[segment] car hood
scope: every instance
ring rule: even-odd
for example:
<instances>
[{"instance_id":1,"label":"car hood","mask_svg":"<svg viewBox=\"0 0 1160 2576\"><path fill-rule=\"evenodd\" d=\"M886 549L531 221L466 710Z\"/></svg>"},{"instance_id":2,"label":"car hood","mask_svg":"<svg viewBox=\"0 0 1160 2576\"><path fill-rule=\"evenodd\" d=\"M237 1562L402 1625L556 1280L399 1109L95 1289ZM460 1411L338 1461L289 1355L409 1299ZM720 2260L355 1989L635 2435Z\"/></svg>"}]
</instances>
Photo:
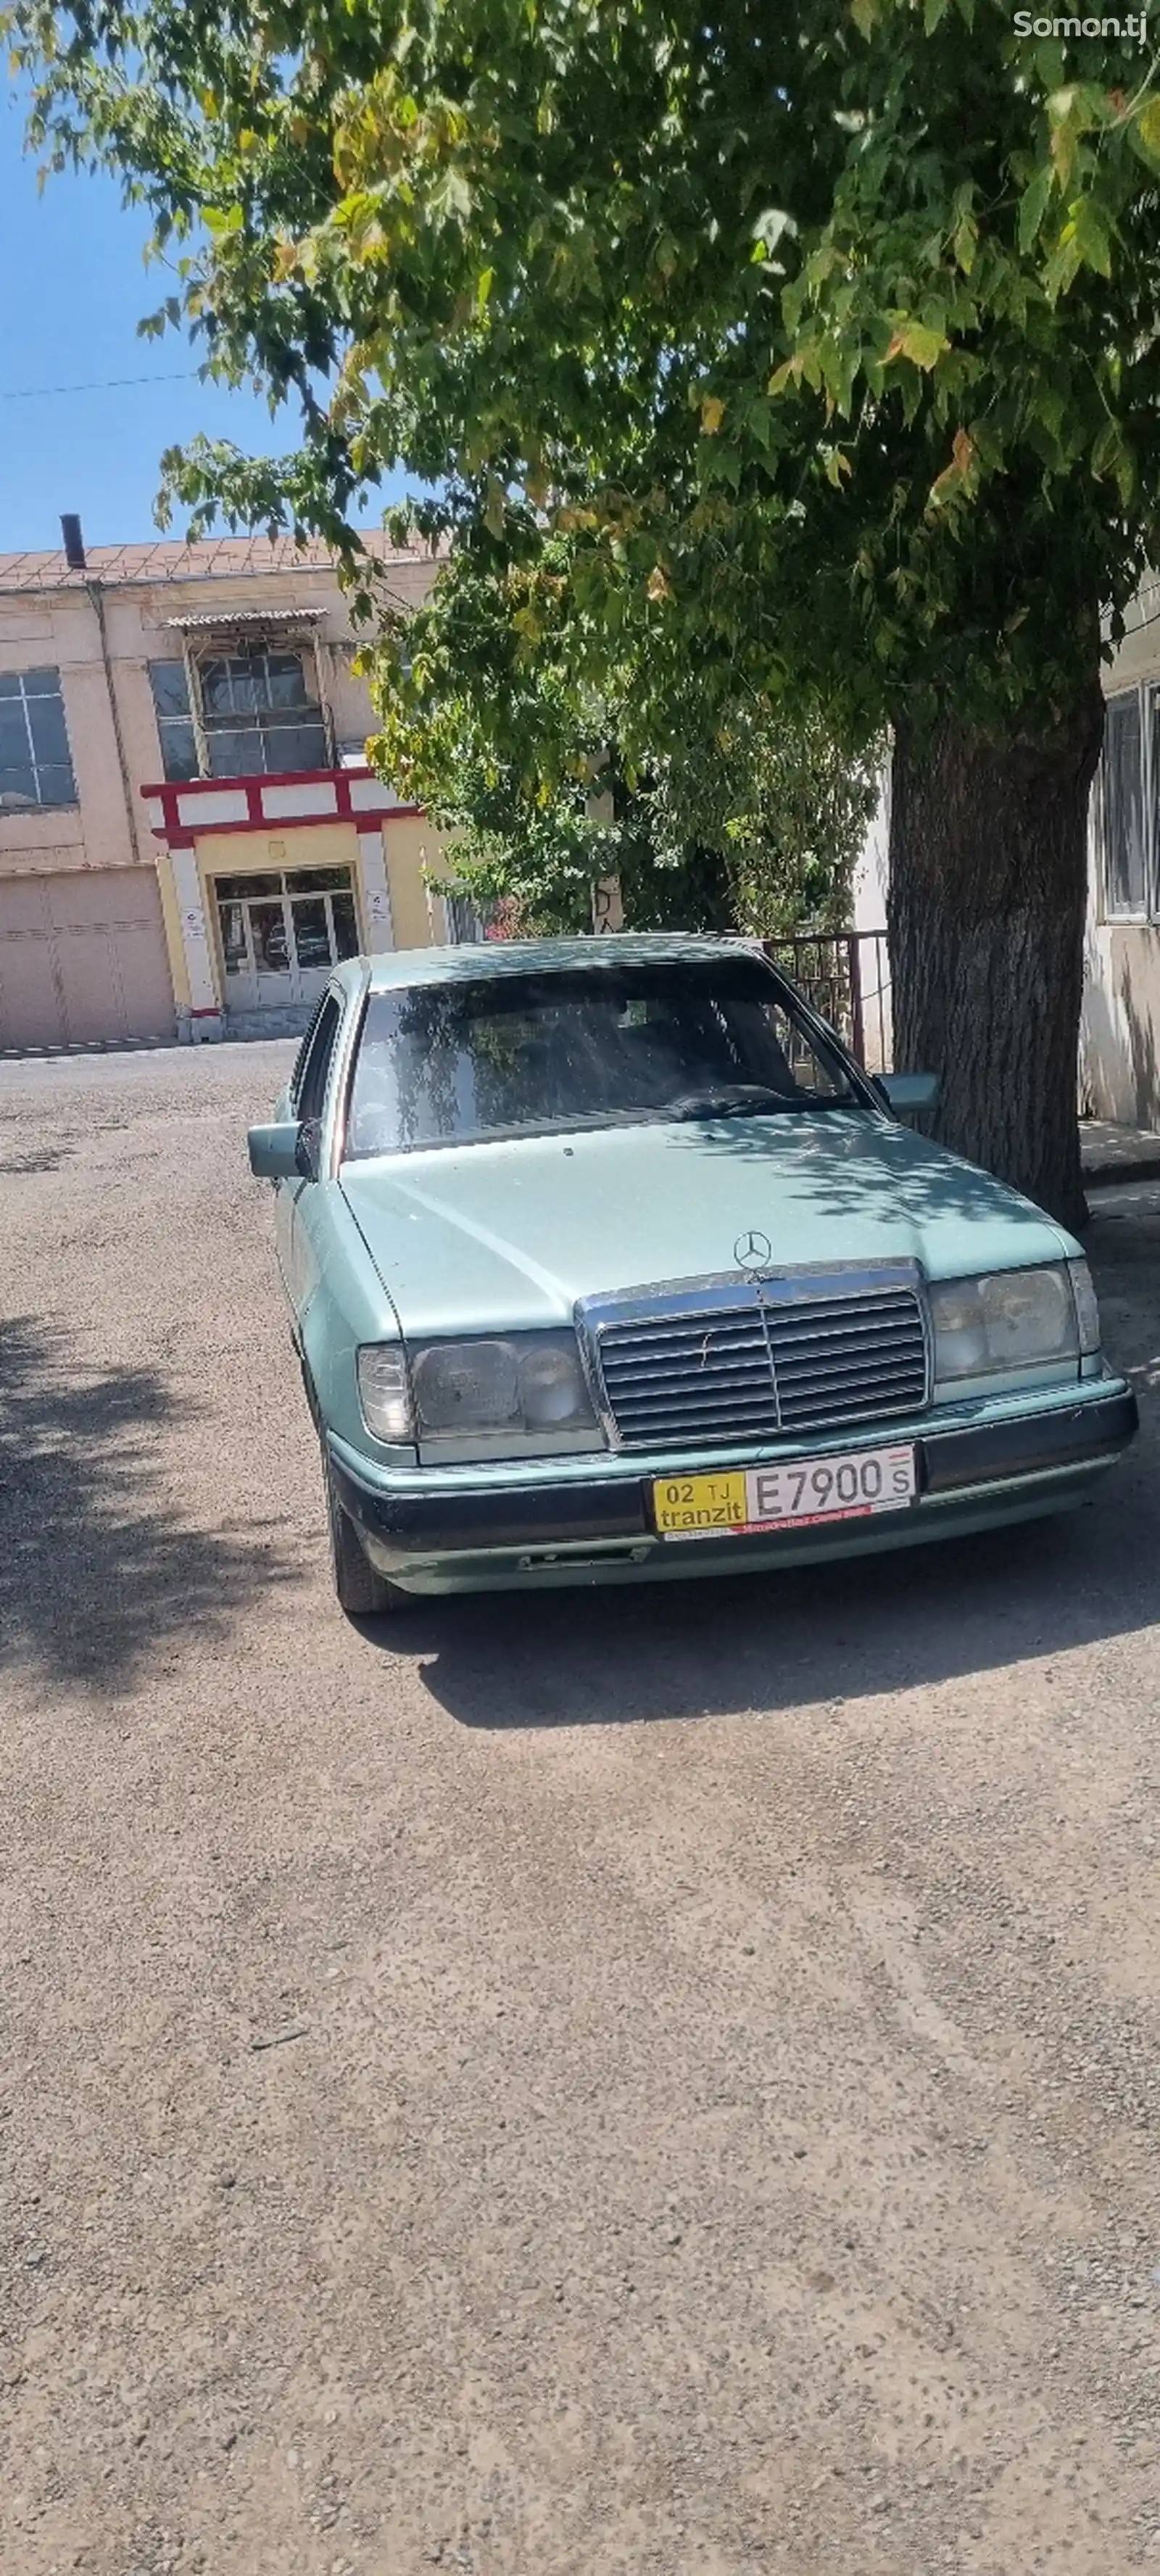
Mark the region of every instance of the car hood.
<instances>
[{"instance_id":1,"label":"car hood","mask_svg":"<svg viewBox=\"0 0 1160 2576\"><path fill-rule=\"evenodd\" d=\"M340 1183L406 1334L514 1329L566 1322L578 1296L737 1271L739 1240L753 1230L770 1239L770 1269L911 1257L934 1279L1058 1258L1073 1245L1044 1215L996 1179L874 1113L831 1111L693 1123L649 1124L441 1149L346 1164Z\"/></svg>"}]
</instances>

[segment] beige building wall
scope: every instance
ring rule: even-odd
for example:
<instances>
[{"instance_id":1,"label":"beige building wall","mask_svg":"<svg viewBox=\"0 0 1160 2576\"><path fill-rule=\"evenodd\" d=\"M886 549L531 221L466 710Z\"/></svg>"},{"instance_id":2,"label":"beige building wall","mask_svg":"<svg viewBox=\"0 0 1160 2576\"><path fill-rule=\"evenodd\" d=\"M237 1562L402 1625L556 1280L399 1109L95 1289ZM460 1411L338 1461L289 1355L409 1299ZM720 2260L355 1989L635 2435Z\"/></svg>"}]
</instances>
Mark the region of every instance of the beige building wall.
<instances>
[{"instance_id":1,"label":"beige building wall","mask_svg":"<svg viewBox=\"0 0 1160 2576\"><path fill-rule=\"evenodd\" d=\"M43 1020L45 1044L92 1043L94 1030L107 1037L187 1035L191 993L174 856L154 829L141 790L163 778L163 761L149 673L150 662L182 659L180 620L202 619L224 627L263 611L300 613L309 620L339 760L356 756L374 722L368 692L350 668L358 642L332 565L321 547L300 554L289 541L227 539L190 547L170 543L91 550L85 572L69 572L62 554L0 556L0 673L58 670L77 796L75 806L0 810L0 1046L32 1043L30 1023ZM217 958L212 878L249 869L348 865L363 935L369 944L424 945L445 934L443 908L422 883L424 862L438 871L438 842L429 824L405 814L384 824L385 847L377 841L378 819L289 831L196 835L197 867L212 955ZM378 545L385 590L394 605L418 605L431 585L431 559L393 554ZM30 877L56 880L78 871L94 879L85 907L63 903L46 888L43 902L18 904L4 889ZM17 1016L12 998L20 986L45 998ZM383 889L372 903L365 880L367 867ZM101 980L108 989L107 1029L101 1025ZM159 1028L158 991L170 994ZM79 925L82 908L88 941L81 953ZM85 985L84 1011L69 1002ZM277 842L293 855L270 856Z\"/></svg>"},{"instance_id":2,"label":"beige building wall","mask_svg":"<svg viewBox=\"0 0 1160 2576\"><path fill-rule=\"evenodd\" d=\"M431 889L428 878L439 874L439 841L425 817L401 817L385 826L386 862L396 949L405 949L439 943L446 936L441 902Z\"/></svg>"},{"instance_id":3,"label":"beige building wall","mask_svg":"<svg viewBox=\"0 0 1160 2576\"><path fill-rule=\"evenodd\" d=\"M1094 1116L1160 1131L1160 925L1102 921L1091 917L1088 924L1081 1057L1081 1106Z\"/></svg>"},{"instance_id":4,"label":"beige building wall","mask_svg":"<svg viewBox=\"0 0 1160 2576\"><path fill-rule=\"evenodd\" d=\"M12 603L0 593L0 671L18 673L49 665L59 670L78 798L77 807L29 811L0 811L0 871L4 876L79 867L125 865L151 856L148 831L140 829L122 779L96 614L91 600L83 592L64 595L45 604Z\"/></svg>"},{"instance_id":5,"label":"beige building wall","mask_svg":"<svg viewBox=\"0 0 1160 2576\"><path fill-rule=\"evenodd\" d=\"M1081 1037L1081 1107L1094 1116L1160 1130L1160 903L1155 886L1138 919L1116 917L1109 901L1103 837L1102 793L1098 783L1092 801L1089 841L1089 894L1085 944L1085 988ZM1143 585L1127 611L1127 632L1112 661L1104 669L1105 696L1160 685L1160 579L1152 575ZM1158 857L1160 848L1160 758L1151 776L1151 793Z\"/></svg>"}]
</instances>

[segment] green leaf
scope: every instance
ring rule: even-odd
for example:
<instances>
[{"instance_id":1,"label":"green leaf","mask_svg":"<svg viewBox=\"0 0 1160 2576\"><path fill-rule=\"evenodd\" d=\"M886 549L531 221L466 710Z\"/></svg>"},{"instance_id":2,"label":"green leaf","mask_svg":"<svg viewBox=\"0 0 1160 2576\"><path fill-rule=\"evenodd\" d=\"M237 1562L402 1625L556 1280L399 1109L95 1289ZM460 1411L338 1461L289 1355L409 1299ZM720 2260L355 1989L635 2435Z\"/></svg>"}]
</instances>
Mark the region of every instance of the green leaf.
<instances>
[{"instance_id":1,"label":"green leaf","mask_svg":"<svg viewBox=\"0 0 1160 2576\"><path fill-rule=\"evenodd\" d=\"M1070 211L1077 251L1081 262L1107 277L1111 277L1111 241L1104 214L1090 196L1077 201Z\"/></svg>"},{"instance_id":2,"label":"green leaf","mask_svg":"<svg viewBox=\"0 0 1160 2576\"><path fill-rule=\"evenodd\" d=\"M1072 83L1054 92L1047 101L1051 156L1060 187L1066 191L1072 184L1079 162L1082 137L1103 122L1107 102L1105 92L1094 89L1093 85Z\"/></svg>"},{"instance_id":3,"label":"green leaf","mask_svg":"<svg viewBox=\"0 0 1160 2576\"><path fill-rule=\"evenodd\" d=\"M1123 451L1123 438L1118 422L1109 419L1093 446L1091 456L1092 472L1101 477L1116 465Z\"/></svg>"},{"instance_id":4,"label":"green leaf","mask_svg":"<svg viewBox=\"0 0 1160 2576\"><path fill-rule=\"evenodd\" d=\"M1154 94L1146 99L1130 124L1129 138L1141 157L1152 167L1160 167L1160 96Z\"/></svg>"},{"instance_id":5,"label":"green leaf","mask_svg":"<svg viewBox=\"0 0 1160 2576\"><path fill-rule=\"evenodd\" d=\"M951 345L944 334L916 320L907 320L895 332L886 353L887 363L895 356L903 356L923 371L931 371Z\"/></svg>"},{"instance_id":6,"label":"green leaf","mask_svg":"<svg viewBox=\"0 0 1160 2576\"><path fill-rule=\"evenodd\" d=\"M1043 267L1043 286L1050 304L1054 305L1072 284L1082 263L1074 226L1069 222L1063 228Z\"/></svg>"},{"instance_id":7,"label":"green leaf","mask_svg":"<svg viewBox=\"0 0 1160 2576\"><path fill-rule=\"evenodd\" d=\"M1025 255L1031 251L1039 233L1055 183L1055 173L1049 163L1043 163L1020 199L1018 226L1018 243L1020 251Z\"/></svg>"},{"instance_id":8,"label":"green leaf","mask_svg":"<svg viewBox=\"0 0 1160 2576\"><path fill-rule=\"evenodd\" d=\"M934 33L946 13L950 0L925 0L924 11L924 31L928 36Z\"/></svg>"}]
</instances>

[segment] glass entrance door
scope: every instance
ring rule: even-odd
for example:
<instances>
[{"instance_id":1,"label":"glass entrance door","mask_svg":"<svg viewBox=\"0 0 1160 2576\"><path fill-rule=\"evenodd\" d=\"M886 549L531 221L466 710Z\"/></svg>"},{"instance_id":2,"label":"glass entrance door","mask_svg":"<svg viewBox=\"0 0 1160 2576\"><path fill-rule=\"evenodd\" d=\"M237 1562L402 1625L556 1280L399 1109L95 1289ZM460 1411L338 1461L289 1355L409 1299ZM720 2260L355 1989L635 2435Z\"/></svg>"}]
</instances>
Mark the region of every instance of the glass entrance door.
<instances>
[{"instance_id":1,"label":"glass entrance door","mask_svg":"<svg viewBox=\"0 0 1160 2576\"><path fill-rule=\"evenodd\" d=\"M358 936L350 869L303 869L282 873L218 879L215 887L228 1011L252 1011L313 1003L322 992L335 962L358 953Z\"/></svg>"},{"instance_id":2,"label":"glass entrance door","mask_svg":"<svg viewBox=\"0 0 1160 2576\"><path fill-rule=\"evenodd\" d=\"M292 937L302 1000L315 1000L325 987L335 955L326 894L288 897L292 928Z\"/></svg>"},{"instance_id":3,"label":"glass entrance door","mask_svg":"<svg viewBox=\"0 0 1160 2576\"><path fill-rule=\"evenodd\" d=\"M280 897L250 902L245 907L252 959L255 991L254 1007L283 1007L297 1000L291 944L288 935L284 902Z\"/></svg>"}]
</instances>

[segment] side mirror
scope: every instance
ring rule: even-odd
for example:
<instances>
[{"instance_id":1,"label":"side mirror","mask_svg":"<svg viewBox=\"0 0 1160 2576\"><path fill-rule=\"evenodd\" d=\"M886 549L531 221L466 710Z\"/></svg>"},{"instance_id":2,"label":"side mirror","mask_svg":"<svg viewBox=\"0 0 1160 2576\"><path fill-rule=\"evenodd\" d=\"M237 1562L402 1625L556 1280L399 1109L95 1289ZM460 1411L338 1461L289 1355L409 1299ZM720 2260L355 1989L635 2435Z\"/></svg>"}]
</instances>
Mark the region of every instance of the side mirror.
<instances>
[{"instance_id":1,"label":"side mirror","mask_svg":"<svg viewBox=\"0 0 1160 2576\"><path fill-rule=\"evenodd\" d=\"M302 1131L295 1121L253 1126L248 1133L248 1149L251 1172L257 1177L277 1181L301 1177L298 1153Z\"/></svg>"},{"instance_id":2,"label":"side mirror","mask_svg":"<svg viewBox=\"0 0 1160 2576\"><path fill-rule=\"evenodd\" d=\"M876 1086L890 1109L897 1115L930 1111L937 1106L940 1094L940 1081L937 1075L919 1072L900 1072L881 1075L875 1078Z\"/></svg>"}]
</instances>

